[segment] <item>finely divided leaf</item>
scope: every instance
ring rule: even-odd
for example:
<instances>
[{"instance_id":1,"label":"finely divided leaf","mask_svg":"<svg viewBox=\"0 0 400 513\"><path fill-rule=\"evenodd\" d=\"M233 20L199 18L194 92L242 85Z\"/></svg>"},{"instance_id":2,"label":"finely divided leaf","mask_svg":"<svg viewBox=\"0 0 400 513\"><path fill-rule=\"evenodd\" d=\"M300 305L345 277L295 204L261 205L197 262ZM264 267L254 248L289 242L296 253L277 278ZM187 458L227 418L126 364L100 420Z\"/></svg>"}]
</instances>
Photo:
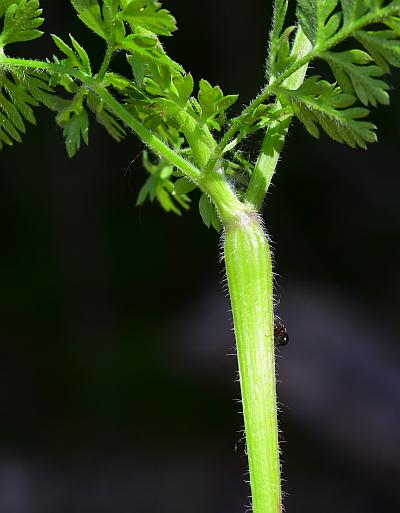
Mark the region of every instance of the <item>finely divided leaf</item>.
<instances>
[{"instance_id":1,"label":"finely divided leaf","mask_svg":"<svg viewBox=\"0 0 400 513\"><path fill-rule=\"evenodd\" d=\"M229 95L225 96L219 86L212 86L207 80L201 79L198 96L198 104L200 107L200 122L203 124L207 123L212 128L220 130L225 118L224 112L237 101L239 95Z\"/></svg>"},{"instance_id":2,"label":"finely divided leaf","mask_svg":"<svg viewBox=\"0 0 400 513\"><path fill-rule=\"evenodd\" d=\"M0 13L4 12L5 7L7 6L4 17L3 30L0 36L0 49L8 44L13 43L33 40L41 36L43 32L37 29L43 24L44 19L41 17L42 11L37 0L14 0L10 6L10 1L4 2L0 6Z\"/></svg>"},{"instance_id":3,"label":"finely divided leaf","mask_svg":"<svg viewBox=\"0 0 400 513\"><path fill-rule=\"evenodd\" d=\"M171 179L174 173L173 167L163 159L158 159L158 162L154 162L150 159L147 151L143 152L143 165L150 175L141 189L138 196L136 204L139 205L143 204L148 197L152 202L156 199L163 209L168 212L172 212L181 216L181 208L189 210L190 198L184 193L176 194L174 184Z\"/></svg>"},{"instance_id":4,"label":"finely divided leaf","mask_svg":"<svg viewBox=\"0 0 400 513\"><path fill-rule=\"evenodd\" d=\"M141 27L159 35L170 36L176 29L176 21L169 11L161 8L161 3L153 0L134 0L129 2L125 9L121 12L121 18L131 24L134 30L138 27Z\"/></svg>"},{"instance_id":5,"label":"finely divided leaf","mask_svg":"<svg viewBox=\"0 0 400 513\"><path fill-rule=\"evenodd\" d=\"M341 19L341 12L334 13L338 3L338 0L297 0L297 17L304 32L313 45L315 47L331 37L336 33L340 25Z\"/></svg>"},{"instance_id":6,"label":"finely divided leaf","mask_svg":"<svg viewBox=\"0 0 400 513\"><path fill-rule=\"evenodd\" d=\"M71 34L69 35L73 48L69 47L63 40L56 35L52 34L53 40L59 49L63 52L66 57L63 61L64 64L71 67L75 67L84 72L90 75L92 74L90 61L87 53L83 47L75 40Z\"/></svg>"},{"instance_id":7,"label":"finely divided leaf","mask_svg":"<svg viewBox=\"0 0 400 513\"><path fill-rule=\"evenodd\" d=\"M107 32L104 23L99 3L97 0L70 0L73 6L77 12L79 17L83 23L101 37L107 40Z\"/></svg>"},{"instance_id":8,"label":"finely divided leaf","mask_svg":"<svg viewBox=\"0 0 400 513\"><path fill-rule=\"evenodd\" d=\"M183 68L176 62L168 56L162 47L157 37L149 32L139 28L135 34L131 34L125 37L120 43L120 47L133 53L133 55L140 56L146 60L151 60L165 65L178 71L183 72Z\"/></svg>"},{"instance_id":9,"label":"finely divided leaf","mask_svg":"<svg viewBox=\"0 0 400 513\"><path fill-rule=\"evenodd\" d=\"M100 98L92 92L88 92L87 105L90 110L95 114L97 122L104 127L111 136L118 142L119 142L126 136L126 132L123 126L119 120L115 118L113 113L111 112Z\"/></svg>"},{"instance_id":10,"label":"finely divided leaf","mask_svg":"<svg viewBox=\"0 0 400 513\"><path fill-rule=\"evenodd\" d=\"M368 115L369 111L364 108L352 107L355 101L353 96L341 92L339 88L322 80L317 76L312 76L304 82L302 86L296 90L291 90L281 87L276 89L278 95L284 94L290 101L295 114L304 125L312 136L319 137L319 131L318 124L333 139L339 142L345 143L352 147L365 148L367 143L376 142L375 125L361 119Z\"/></svg>"},{"instance_id":11,"label":"finely divided leaf","mask_svg":"<svg viewBox=\"0 0 400 513\"><path fill-rule=\"evenodd\" d=\"M356 21L367 12L369 8L368 3L364 0L340 0L341 2L343 14L343 23L345 27Z\"/></svg>"},{"instance_id":12,"label":"finely divided leaf","mask_svg":"<svg viewBox=\"0 0 400 513\"><path fill-rule=\"evenodd\" d=\"M72 158L80 148L82 139L88 145L89 121L86 111L83 109L76 112L71 112L70 116L64 124L63 134L64 134L67 152L69 157Z\"/></svg>"},{"instance_id":13,"label":"finely divided leaf","mask_svg":"<svg viewBox=\"0 0 400 513\"><path fill-rule=\"evenodd\" d=\"M371 104L375 106L379 103L387 105L389 102L389 96L387 92L389 85L385 82L377 78L382 76L384 72L381 68L371 63L372 59L369 54L361 50L355 49L338 53L328 52L323 53L321 57L328 62L331 67L337 81L343 92L351 94L355 93L360 100L365 105Z\"/></svg>"},{"instance_id":14,"label":"finely divided leaf","mask_svg":"<svg viewBox=\"0 0 400 513\"><path fill-rule=\"evenodd\" d=\"M65 138L65 142L68 155L71 159L75 155L80 148L82 139L88 145L89 129L89 121L88 116L84 107L85 92L82 88L70 101L65 101L65 105L59 112L56 117L56 120L59 126L63 128L63 133Z\"/></svg>"},{"instance_id":15,"label":"finely divided leaf","mask_svg":"<svg viewBox=\"0 0 400 513\"><path fill-rule=\"evenodd\" d=\"M35 116L32 107L35 107L42 103L52 110L56 109L57 100L47 82L47 75L32 72L28 73L20 71L0 71L0 150L4 144L12 145L14 141L21 142L21 134L25 133L25 120L32 124L36 124Z\"/></svg>"},{"instance_id":16,"label":"finely divided leaf","mask_svg":"<svg viewBox=\"0 0 400 513\"><path fill-rule=\"evenodd\" d=\"M357 39L364 47L376 62L386 73L390 73L390 66L396 67L400 67L400 47L399 34L392 30L384 30L380 31L359 31L355 34Z\"/></svg>"}]
</instances>

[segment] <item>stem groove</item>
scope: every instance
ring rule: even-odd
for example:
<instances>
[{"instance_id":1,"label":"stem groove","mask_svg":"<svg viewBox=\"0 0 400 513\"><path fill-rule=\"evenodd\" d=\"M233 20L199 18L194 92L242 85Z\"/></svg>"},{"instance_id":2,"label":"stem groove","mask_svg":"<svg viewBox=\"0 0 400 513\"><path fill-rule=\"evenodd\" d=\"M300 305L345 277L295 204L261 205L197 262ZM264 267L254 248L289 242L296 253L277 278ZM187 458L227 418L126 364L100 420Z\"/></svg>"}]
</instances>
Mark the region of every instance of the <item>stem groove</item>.
<instances>
[{"instance_id":1,"label":"stem groove","mask_svg":"<svg viewBox=\"0 0 400 513\"><path fill-rule=\"evenodd\" d=\"M273 283L271 252L266 235L256 213L252 210L251 214L240 212L236 219L225 223L225 241L224 248L226 269L233 314L238 358L249 466L253 513L281 513L280 471L277 418L274 338Z\"/></svg>"}]
</instances>

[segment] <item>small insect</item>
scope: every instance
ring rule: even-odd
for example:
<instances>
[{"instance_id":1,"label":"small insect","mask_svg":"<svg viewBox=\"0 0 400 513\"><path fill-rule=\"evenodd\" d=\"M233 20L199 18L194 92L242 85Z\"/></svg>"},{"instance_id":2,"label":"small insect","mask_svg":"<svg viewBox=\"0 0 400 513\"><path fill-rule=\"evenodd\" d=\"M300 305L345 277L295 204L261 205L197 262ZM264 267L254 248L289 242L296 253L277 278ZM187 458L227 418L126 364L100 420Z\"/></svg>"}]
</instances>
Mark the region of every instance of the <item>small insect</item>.
<instances>
[{"instance_id":1,"label":"small insect","mask_svg":"<svg viewBox=\"0 0 400 513\"><path fill-rule=\"evenodd\" d=\"M274 324L274 340L275 346L279 347L287 345L289 341L289 336L285 326L281 319L277 318L276 317Z\"/></svg>"}]
</instances>

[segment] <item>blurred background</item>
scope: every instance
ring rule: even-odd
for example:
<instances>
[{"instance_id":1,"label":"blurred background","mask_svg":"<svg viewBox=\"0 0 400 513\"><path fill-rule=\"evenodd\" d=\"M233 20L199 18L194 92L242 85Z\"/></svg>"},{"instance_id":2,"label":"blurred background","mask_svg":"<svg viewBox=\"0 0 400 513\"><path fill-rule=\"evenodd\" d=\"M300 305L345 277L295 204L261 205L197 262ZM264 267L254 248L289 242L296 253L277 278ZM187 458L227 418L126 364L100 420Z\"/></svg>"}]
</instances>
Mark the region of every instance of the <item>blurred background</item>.
<instances>
[{"instance_id":1,"label":"blurred background","mask_svg":"<svg viewBox=\"0 0 400 513\"><path fill-rule=\"evenodd\" d=\"M71 162L66 156L61 131L44 108L38 115L38 127L30 129L22 145L1 151L0 219L3 244L0 253L0 292L1 337L0 512L10 513L241 513L249 502L232 326L227 299L222 289L223 267L219 260L217 234L202 225L195 201L192 210L181 218L165 214L156 204L135 208L136 196L145 178L140 159L141 146L132 135L118 146L93 121L89 144ZM371 513L400 510L400 433L399 318L400 306L400 172L400 73L389 78L395 87L390 108L381 107L372 117L379 126L379 143L364 151L351 150L328 139L314 140L295 122L265 209L266 225L274 244L277 308L289 331L291 343L278 352L278 369L285 506L288 513ZM195 76L220 85L226 94L240 93L241 104L246 104L262 86L271 3L259 0L249 2L204 0L199 5L177 0L166 4L178 18L180 31L164 43L170 54ZM41 0L47 16L46 30L64 37L71 31L100 61L103 50L101 41L92 36L77 20L68 1ZM55 51L48 35L37 41L14 49L42 59ZM241 149L251 157L260 142L260 136Z\"/></svg>"}]
</instances>

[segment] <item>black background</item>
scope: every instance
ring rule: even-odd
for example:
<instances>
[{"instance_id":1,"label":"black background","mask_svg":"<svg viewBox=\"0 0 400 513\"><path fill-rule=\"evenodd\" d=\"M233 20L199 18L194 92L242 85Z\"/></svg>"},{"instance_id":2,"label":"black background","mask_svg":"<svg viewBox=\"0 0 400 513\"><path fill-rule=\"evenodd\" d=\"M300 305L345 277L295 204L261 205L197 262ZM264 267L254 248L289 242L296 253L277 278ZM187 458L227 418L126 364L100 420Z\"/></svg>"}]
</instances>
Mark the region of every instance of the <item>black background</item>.
<instances>
[{"instance_id":1,"label":"black background","mask_svg":"<svg viewBox=\"0 0 400 513\"><path fill-rule=\"evenodd\" d=\"M164 213L156 204L135 208L136 195L145 178L140 159L141 144L132 136L118 145L92 120L89 144L70 162L65 153L62 135L50 113L40 109L37 128L30 127L23 144L2 150L0 178L1 268L1 337L0 512L14 513L240 513L249 502L235 358L229 306L222 287L223 267L219 262L218 235L201 224L194 199L192 211L180 218ZM399 354L399 193L400 97L398 88L392 92L392 104L373 113L372 118L379 126L379 143L357 152L327 139L313 140L294 122L265 210L266 225L274 244L278 309L290 332L291 344L278 353L278 366L283 469L286 510L290 513L367 513L398 510L400 505ZM226 94L240 93L243 106L259 91L262 84L270 14L269 2L258 0L249 2L204 0L200 2L166 2L178 19L180 31L164 43L169 53L198 79L203 77L222 87ZM68 1L44 1L47 35L40 40L8 49L10 53L43 58L55 51L48 34L54 32L65 38L70 31L89 49L95 62L101 59L103 44L79 23ZM241 149L251 157L260 142L259 137ZM396 87L400 81L398 72L388 79Z\"/></svg>"}]
</instances>

